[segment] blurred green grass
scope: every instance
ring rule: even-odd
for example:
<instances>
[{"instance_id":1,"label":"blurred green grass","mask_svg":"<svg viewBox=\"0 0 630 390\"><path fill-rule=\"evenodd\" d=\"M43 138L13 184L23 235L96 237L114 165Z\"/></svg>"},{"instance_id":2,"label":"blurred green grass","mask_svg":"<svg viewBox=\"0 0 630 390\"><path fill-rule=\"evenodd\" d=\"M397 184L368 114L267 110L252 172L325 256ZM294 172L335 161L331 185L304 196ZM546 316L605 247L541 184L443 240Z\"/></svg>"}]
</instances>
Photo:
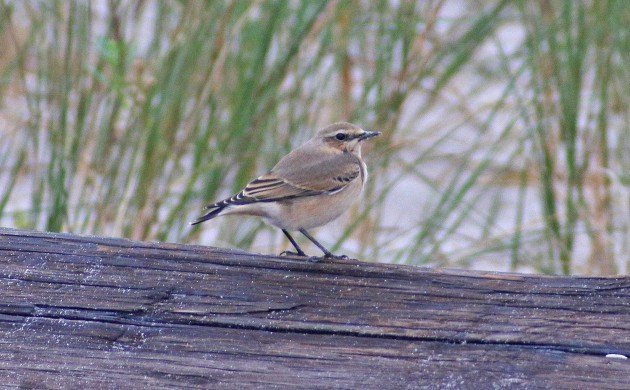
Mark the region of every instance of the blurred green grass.
<instances>
[{"instance_id":1,"label":"blurred green grass","mask_svg":"<svg viewBox=\"0 0 630 390\"><path fill-rule=\"evenodd\" d=\"M193 229L188 224L206 203L234 193L320 127L341 119L385 132L366 154L371 173L364 199L325 237L324 242L355 256L380 261L567 274L617 274L630 269L630 218L629 41L630 5L625 1L355 1L286 1L138 2L114 1L2 1L0 8L0 224L4 226L230 246L276 252L283 238L273 230L252 219L223 218Z\"/></svg>"}]
</instances>

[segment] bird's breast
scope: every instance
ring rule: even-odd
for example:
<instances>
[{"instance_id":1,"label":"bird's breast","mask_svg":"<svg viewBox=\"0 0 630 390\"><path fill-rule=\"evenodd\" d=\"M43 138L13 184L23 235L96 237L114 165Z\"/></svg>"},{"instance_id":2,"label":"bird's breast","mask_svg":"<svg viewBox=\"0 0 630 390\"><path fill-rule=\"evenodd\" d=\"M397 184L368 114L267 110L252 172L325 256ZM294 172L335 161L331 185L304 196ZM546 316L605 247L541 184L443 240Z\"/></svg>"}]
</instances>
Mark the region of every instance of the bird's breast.
<instances>
[{"instance_id":1,"label":"bird's breast","mask_svg":"<svg viewBox=\"0 0 630 390\"><path fill-rule=\"evenodd\" d=\"M331 194L325 194L284 201L266 205L262 204L260 205L265 208L264 217L267 222L282 229L291 230L308 229L324 225L332 221L349 209L352 204L358 200L362 190L363 185L363 181L358 178L350 183L341 191Z\"/></svg>"}]
</instances>

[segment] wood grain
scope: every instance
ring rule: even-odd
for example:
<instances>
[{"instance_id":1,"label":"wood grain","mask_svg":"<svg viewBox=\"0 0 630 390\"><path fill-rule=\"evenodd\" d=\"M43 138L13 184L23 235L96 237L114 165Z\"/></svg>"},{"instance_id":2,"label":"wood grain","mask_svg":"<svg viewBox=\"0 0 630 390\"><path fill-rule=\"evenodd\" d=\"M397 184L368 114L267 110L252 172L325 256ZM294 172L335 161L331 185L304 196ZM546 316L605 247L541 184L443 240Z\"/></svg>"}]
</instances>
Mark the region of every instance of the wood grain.
<instances>
[{"instance_id":1,"label":"wood grain","mask_svg":"<svg viewBox=\"0 0 630 390\"><path fill-rule=\"evenodd\" d=\"M629 388L630 360L606 357L607 353L630 356L630 277L596 278L528 276L516 274L431 269L350 261L328 261L312 264L299 259L258 255L216 248L0 229L0 383L7 387L60 388L198 387L205 388L461 388L478 387Z\"/></svg>"}]
</instances>

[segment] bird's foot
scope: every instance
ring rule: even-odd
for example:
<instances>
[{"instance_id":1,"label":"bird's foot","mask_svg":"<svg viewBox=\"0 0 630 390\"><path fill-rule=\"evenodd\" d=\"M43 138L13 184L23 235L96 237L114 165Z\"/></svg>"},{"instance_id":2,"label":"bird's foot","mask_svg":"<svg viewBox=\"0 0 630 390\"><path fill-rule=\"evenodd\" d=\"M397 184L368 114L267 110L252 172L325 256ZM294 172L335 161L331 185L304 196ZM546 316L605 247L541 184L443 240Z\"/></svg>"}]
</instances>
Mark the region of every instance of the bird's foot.
<instances>
[{"instance_id":1,"label":"bird's foot","mask_svg":"<svg viewBox=\"0 0 630 390\"><path fill-rule=\"evenodd\" d=\"M323 259L323 257L311 256L306 255L304 252L295 252L286 250L280 253L279 256L291 256L302 257L306 257L306 261L311 262L309 263L314 263L318 262Z\"/></svg>"},{"instance_id":2,"label":"bird's foot","mask_svg":"<svg viewBox=\"0 0 630 390\"><path fill-rule=\"evenodd\" d=\"M295 252L287 250L285 250L278 255L281 256L292 256L307 257L307 255L303 252Z\"/></svg>"},{"instance_id":3,"label":"bird's foot","mask_svg":"<svg viewBox=\"0 0 630 390\"><path fill-rule=\"evenodd\" d=\"M346 255L335 255L329 252L325 254L324 258L330 259L343 260L347 260L350 258Z\"/></svg>"}]
</instances>

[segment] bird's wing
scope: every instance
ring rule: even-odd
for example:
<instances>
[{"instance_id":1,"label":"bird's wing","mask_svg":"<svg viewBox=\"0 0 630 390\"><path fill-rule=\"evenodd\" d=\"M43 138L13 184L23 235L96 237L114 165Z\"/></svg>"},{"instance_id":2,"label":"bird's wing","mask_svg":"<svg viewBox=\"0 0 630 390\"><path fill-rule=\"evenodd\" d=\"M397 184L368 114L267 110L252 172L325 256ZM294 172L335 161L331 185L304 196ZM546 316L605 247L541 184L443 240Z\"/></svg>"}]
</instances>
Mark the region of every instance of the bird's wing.
<instances>
[{"instance_id":1,"label":"bird's wing","mask_svg":"<svg viewBox=\"0 0 630 390\"><path fill-rule=\"evenodd\" d=\"M203 216L191 223L197 224L218 216L226 207L249 204L260 202L269 202L286 200L322 194L333 194L344 189L348 185L356 180L363 180L362 163L357 157L348 153L336 154L319 153L307 150L297 150L284 157L270 172L255 179L236 195L205 207L208 212Z\"/></svg>"},{"instance_id":2,"label":"bird's wing","mask_svg":"<svg viewBox=\"0 0 630 390\"><path fill-rule=\"evenodd\" d=\"M290 154L284 159L270 172L250 182L240 194L234 198L247 199L251 201L275 201L327 193L331 194L340 191L361 175L361 166L359 160L350 154L325 155L317 154L303 153L298 155L299 161L289 161L295 157Z\"/></svg>"}]
</instances>

